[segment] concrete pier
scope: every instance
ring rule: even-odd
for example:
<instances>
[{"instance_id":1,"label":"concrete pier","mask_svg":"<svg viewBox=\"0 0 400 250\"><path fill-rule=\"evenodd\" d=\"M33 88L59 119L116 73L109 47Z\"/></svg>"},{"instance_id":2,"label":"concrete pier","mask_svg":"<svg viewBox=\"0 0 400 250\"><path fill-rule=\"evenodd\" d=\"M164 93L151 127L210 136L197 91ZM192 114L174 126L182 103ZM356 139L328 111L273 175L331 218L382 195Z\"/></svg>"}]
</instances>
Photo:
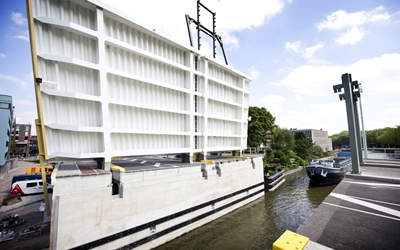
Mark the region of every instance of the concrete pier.
<instances>
[{"instance_id":1,"label":"concrete pier","mask_svg":"<svg viewBox=\"0 0 400 250\"><path fill-rule=\"evenodd\" d=\"M325 200L296 232L311 239L310 240L334 249L400 249L400 161L386 160L367 160L361 167L361 174L348 174Z\"/></svg>"}]
</instances>

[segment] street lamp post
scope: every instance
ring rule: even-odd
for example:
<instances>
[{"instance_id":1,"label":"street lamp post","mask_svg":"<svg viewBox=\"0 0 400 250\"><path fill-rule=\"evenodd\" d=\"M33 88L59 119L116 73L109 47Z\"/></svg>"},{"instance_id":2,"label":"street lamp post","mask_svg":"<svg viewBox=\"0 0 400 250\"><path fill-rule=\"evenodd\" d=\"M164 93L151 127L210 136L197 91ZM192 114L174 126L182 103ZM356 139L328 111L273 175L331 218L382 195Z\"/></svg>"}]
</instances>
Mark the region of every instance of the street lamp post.
<instances>
[{"instance_id":1,"label":"street lamp post","mask_svg":"<svg viewBox=\"0 0 400 250\"><path fill-rule=\"evenodd\" d=\"M364 152L364 159L367 159L368 157L367 152L367 148L366 133L364 128L364 124L362 108L361 99L361 94L359 98L360 104L360 111L362 127L363 146ZM362 93L363 91L363 89L360 82L359 87L359 92Z\"/></svg>"}]
</instances>

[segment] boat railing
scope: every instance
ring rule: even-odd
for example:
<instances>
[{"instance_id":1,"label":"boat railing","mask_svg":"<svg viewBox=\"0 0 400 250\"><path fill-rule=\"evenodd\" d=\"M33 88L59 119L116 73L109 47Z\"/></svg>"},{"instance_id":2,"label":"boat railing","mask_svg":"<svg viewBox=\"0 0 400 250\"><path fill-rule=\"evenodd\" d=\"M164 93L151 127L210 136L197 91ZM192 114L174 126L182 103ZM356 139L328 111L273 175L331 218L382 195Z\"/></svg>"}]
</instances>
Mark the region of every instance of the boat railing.
<instances>
[{"instance_id":1,"label":"boat railing","mask_svg":"<svg viewBox=\"0 0 400 250\"><path fill-rule=\"evenodd\" d=\"M333 167L338 168L344 167L345 166L349 166L347 165L351 164L351 158L345 158L339 161L335 161L335 163L333 163Z\"/></svg>"}]
</instances>

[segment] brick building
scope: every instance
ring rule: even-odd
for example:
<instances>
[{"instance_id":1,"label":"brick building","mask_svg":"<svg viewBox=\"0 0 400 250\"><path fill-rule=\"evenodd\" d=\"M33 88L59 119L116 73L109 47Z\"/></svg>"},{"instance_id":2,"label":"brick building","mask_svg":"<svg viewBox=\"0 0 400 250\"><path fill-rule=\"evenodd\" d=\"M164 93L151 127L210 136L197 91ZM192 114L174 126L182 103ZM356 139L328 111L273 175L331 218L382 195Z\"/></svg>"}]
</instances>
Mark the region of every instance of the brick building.
<instances>
[{"instance_id":1,"label":"brick building","mask_svg":"<svg viewBox=\"0 0 400 250\"><path fill-rule=\"evenodd\" d=\"M16 145L12 145L11 150L11 155L14 156L28 157L30 154L31 129L31 124L14 124L12 132L12 137L14 138L15 144Z\"/></svg>"}]
</instances>

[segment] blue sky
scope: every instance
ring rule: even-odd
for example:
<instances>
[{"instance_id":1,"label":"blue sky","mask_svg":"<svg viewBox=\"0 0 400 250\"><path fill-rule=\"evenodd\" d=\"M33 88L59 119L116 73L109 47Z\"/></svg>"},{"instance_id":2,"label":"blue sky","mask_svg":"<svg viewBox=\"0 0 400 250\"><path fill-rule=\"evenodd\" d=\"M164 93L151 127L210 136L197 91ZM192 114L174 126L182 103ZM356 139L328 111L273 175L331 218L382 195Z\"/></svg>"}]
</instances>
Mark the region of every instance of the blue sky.
<instances>
[{"instance_id":1,"label":"blue sky","mask_svg":"<svg viewBox=\"0 0 400 250\"><path fill-rule=\"evenodd\" d=\"M341 74L351 73L353 80L358 80L363 85L362 106L365 129L369 130L400 125L400 1L396 0L269 0L203 0L200 2L216 13L217 33L222 36L229 65L234 68L252 77L250 100L250 105L267 108L276 118L276 123L279 127L305 129L309 128L326 130L331 135L348 129L346 116L345 101L339 101L338 94L333 93L332 86L341 83ZM12 95L17 123L33 123L37 117L33 83L25 2L21 0L1 0L0 5L0 94ZM108 4L124 12L148 27L188 47L189 43L184 15L187 14L196 19L196 0L153 0L143 1L103 0ZM211 54L211 45L204 34L201 53ZM201 22L209 27L211 16L204 11ZM218 50L217 58L223 62L222 52Z\"/></svg>"}]
</instances>

